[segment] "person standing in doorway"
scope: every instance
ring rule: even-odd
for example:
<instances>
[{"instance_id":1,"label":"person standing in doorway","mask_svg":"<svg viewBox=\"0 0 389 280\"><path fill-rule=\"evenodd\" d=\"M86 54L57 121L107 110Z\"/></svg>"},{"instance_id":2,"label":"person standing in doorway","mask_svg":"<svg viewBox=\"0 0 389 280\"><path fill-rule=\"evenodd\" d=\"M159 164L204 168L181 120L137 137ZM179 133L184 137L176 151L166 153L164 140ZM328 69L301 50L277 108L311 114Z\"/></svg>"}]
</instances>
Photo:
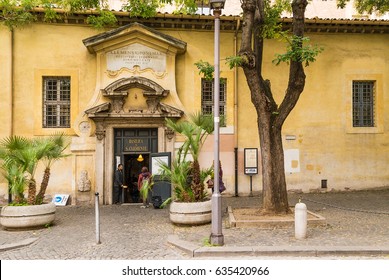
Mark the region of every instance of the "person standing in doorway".
<instances>
[{"instance_id":1,"label":"person standing in doorway","mask_svg":"<svg viewBox=\"0 0 389 280\"><path fill-rule=\"evenodd\" d=\"M140 191L143 185L143 181L144 182L148 180L150 183L151 178L151 174L148 170L148 168L144 166L143 168L142 166L141 172L138 177L138 190ZM149 199L148 197L145 199L143 199L143 206L140 207L143 208L149 207Z\"/></svg>"},{"instance_id":2,"label":"person standing in doorway","mask_svg":"<svg viewBox=\"0 0 389 280\"><path fill-rule=\"evenodd\" d=\"M121 197L123 185L123 178L124 180L123 173L123 166L122 164L118 164L117 170L115 171L114 182L114 202L115 204L119 204L121 201Z\"/></svg>"}]
</instances>

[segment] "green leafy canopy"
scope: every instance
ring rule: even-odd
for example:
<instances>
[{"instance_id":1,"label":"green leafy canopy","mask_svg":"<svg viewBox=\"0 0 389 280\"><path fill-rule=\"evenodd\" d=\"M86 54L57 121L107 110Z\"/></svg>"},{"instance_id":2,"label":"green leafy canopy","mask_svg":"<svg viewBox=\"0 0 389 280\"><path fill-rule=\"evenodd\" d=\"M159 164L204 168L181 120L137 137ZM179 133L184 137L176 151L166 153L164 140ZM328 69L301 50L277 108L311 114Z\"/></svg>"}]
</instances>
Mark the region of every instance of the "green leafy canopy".
<instances>
[{"instance_id":1,"label":"green leafy canopy","mask_svg":"<svg viewBox=\"0 0 389 280\"><path fill-rule=\"evenodd\" d=\"M55 0L51 1L47 0L0 0L0 21L11 30L27 25L37 20L34 10L38 8L43 10L44 14L43 21L48 22L52 22L63 19L72 13L84 11L91 11L87 19L87 23L96 28L114 27L117 23L117 19L113 12L110 8L107 0ZM128 0L123 2L121 9L128 12L130 17L139 17L148 18L156 15L158 9L167 4L172 5L176 8L175 13L194 14L197 9L197 2L194 0Z\"/></svg>"},{"instance_id":2,"label":"green leafy canopy","mask_svg":"<svg viewBox=\"0 0 389 280\"><path fill-rule=\"evenodd\" d=\"M313 45L309 44L310 40L308 37L291 36L293 37L287 37L286 39L288 43L286 53L282 54L277 54L275 59L273 61L277 66L282 62L288 63L292 61L305 63L305 66L309 66L309 64L315 61L318 54L322 52L323 48L317 45Z\"/></svg>"},{"instance_id":3,"label":"green leafy canopy","mask_svg":"<svg viewBox=\"0 0 389 280\"><path fill-rule=\"evenodd\" d=\"M354 0L354 5L358 12L362 14L365 13L371 14L375 12L381 13L382 14L386 12L389 12L389 0ZM338 0L338 7L343 8L345 8L346 4L351 1L349 0Z\"/></svg>"}]
</instances>

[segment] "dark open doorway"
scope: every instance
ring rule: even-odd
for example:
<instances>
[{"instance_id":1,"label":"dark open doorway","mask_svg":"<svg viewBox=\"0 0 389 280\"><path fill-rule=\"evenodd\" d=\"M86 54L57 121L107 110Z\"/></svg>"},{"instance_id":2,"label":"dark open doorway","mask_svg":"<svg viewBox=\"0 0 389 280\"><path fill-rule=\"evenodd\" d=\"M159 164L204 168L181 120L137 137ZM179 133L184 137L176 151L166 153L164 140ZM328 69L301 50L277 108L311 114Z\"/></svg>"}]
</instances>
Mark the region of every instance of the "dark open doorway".
<instances>
[{"instance_id":1,"label":"dark open doorway","mask_svg":"<svg viewBox=\"0 0 389 280\"><path fill-rule=\"evenodd\" d=\"M141 154L144 161L138 161L140 154L123 154L124 162L124 182L127 187L124 191L123 203L137 203L141 202L138 189L137 183L138 177L141 172L142 167L145 166L149 169L149 154Z\"/></svg>"},{"instance_id":2,"label":"dark open doorway","mask_svg":"<svg viewBox=\"0 0 389 280\"><path fill-rule=\"evenodd\" d=\"M137 179L142 167L145 166L150 169L150 153L156 153L158 150L158 128L119 128L114 130L114 148L115 166L120 163L123 163L124 181L124 185L128 187L123 189L120 200L123 203L136 203L141 202L139 198L139 193L137 190ZM139 160L140 154L143 160Z\"/></svg>"}]
</instances>

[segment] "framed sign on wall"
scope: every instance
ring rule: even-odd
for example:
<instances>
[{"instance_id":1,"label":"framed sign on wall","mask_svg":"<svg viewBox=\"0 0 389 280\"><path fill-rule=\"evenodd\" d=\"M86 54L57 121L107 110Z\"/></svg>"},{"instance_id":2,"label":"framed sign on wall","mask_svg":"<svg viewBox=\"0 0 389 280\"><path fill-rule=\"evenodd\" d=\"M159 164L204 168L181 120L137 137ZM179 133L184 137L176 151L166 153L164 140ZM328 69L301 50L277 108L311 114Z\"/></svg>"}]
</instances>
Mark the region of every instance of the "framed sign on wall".
<instances>
[{"instance_id":1,"label":"framed sign on wall","mask_svg":"<svg viewBox=\"0 0 389 280\"><path fill-rule=\"evenodd\" d=\"M244 173L247 175L253 175L258 174L258 148L244 148Z\"/></svg>"}]
</instances>

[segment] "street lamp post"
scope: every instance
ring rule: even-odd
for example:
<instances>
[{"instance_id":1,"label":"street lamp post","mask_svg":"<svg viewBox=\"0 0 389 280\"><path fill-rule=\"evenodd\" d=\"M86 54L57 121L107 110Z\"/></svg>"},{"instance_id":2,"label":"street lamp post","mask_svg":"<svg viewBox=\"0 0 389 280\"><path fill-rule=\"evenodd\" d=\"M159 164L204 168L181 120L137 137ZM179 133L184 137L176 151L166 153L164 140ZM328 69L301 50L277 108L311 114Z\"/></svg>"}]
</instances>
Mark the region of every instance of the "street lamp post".
<instances>
[{"instance_id":1,"label":"street lamp post","mask_svg":"<svg viewBox=\"0 0 389 280\"><path fill-rule=\"evenodd\" d=\"M220 146L219 141L220 113L219 114L220 82L220 72L219 68L220 54L220 19L221 11L224 7L225 0L210 0L210 7L213 11L213 14L215 18L214 43L214 191L212 197L212 230L210 238L210 243L213 245L217 245L221 246L224 245L224 237L222 231L221 202L221 197L219 189L219 170L220 166L219 159L219 152Z\"/></svg>"}]
</instances>

